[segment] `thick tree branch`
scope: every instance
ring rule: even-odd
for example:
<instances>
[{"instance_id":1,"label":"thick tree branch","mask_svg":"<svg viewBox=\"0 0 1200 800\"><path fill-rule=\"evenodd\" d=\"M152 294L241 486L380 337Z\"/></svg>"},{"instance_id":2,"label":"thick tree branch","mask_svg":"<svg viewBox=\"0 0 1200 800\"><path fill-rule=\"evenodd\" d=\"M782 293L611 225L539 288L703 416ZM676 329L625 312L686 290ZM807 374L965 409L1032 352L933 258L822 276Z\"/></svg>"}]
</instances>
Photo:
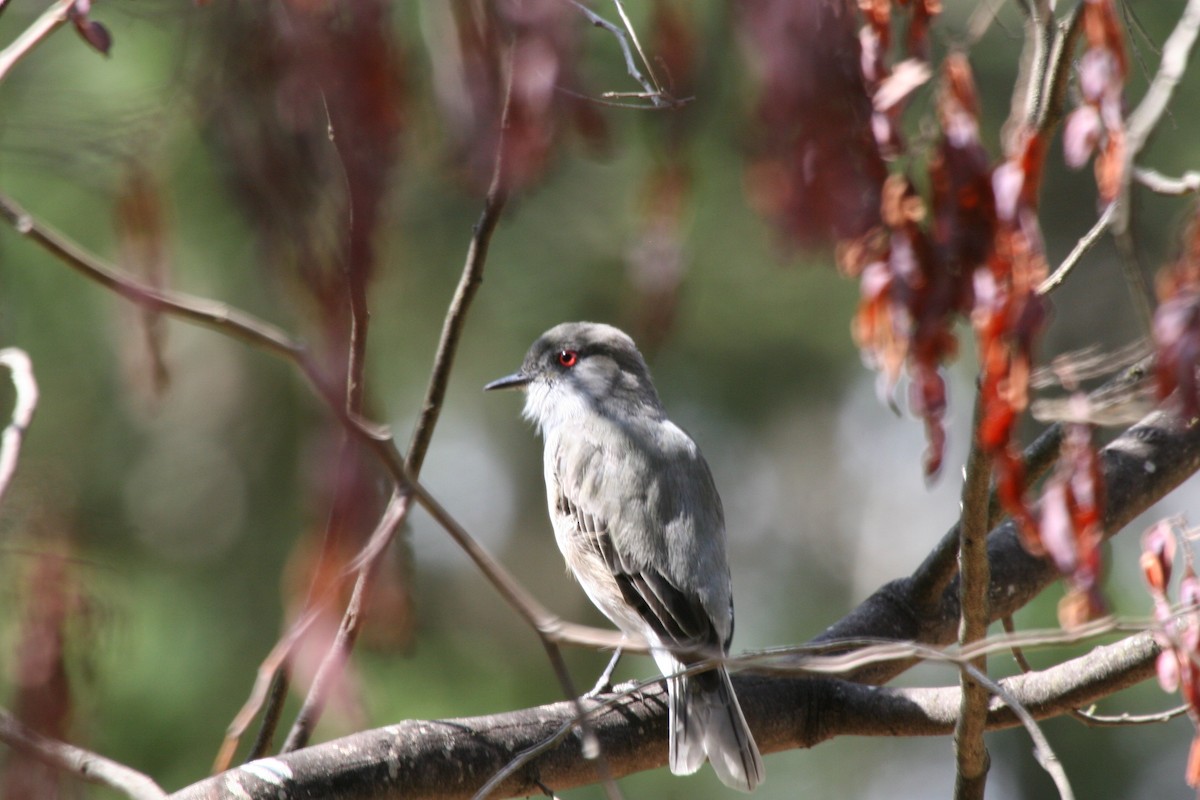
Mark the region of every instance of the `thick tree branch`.
<instances>
[{"instance_id":1,"label":"thick tree branch","mask_svg":"<svg viewBox=\"0 0 1200 800\"><path fill-rule=\"evenodd\" d=\"M437 721L409 721L318 745L279 758L262 760L190 786L172 796L173 800L214 800L218 798L276 798L279 791L349 800L393 800L466 798L518 753L568 731L575 717L571 703L559 703L486 717ZM837 736L939 736L953 732L961 696L959 687L903 689L871 687L836 679L738 675L734 680L739 699L763 753L810 747ZM1000 682L1008 694L1037 719L1059 715L1151 677L1159 650L1150 634L1139 634L1038 673L1023 674ZM666 764L667 715L665 686L655 683L640 689L625 691L595 711L592 720L611 769L617 777ZM596 782L595 763L582 758L579 739L568 733L558 746L541 754L501 786L497 797L541 793L535 780L556 791ZM1021 725L1012 708L993 696L986 719L989 730Z\"/></svg>"},{"instance_id":2,"label":"thick tree branch","mask_svg":"<svg viewBox=\"0 0 1200 800\"><path fill-rule=\"evenodd\" d=\"M1109 495L1105 518L1106 537L1114 534L1200 468L1200 425L1188 427L1163 412L1153 412L1103 449L1101 459ZM938 608L922 614L915 594L917 574L885 584L851 612L812 640L816 644L829 644L848 639L869 638L918 641L930 644L943 644L953 641L957 631L959 601L956 578L947 585ZM1028 554L1022 547L1014 524L1010 520L992 532L987 542L991 574L990 618L995 621L1020 609L1058 577L1051 563ZM904 663L871 666L855 673L855 679L873 683L884 683L908 667Z\"/></svg>"}]
</instances>

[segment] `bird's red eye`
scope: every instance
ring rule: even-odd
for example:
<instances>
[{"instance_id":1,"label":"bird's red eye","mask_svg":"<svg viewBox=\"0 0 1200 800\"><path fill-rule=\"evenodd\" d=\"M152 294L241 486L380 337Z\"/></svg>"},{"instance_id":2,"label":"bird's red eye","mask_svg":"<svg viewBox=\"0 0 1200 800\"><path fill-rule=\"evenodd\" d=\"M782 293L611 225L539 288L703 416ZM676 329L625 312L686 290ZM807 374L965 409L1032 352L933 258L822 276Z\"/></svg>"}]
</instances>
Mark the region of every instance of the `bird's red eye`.
<instances>
[{"instance_id":1,"label":"bird's red eye","mask_svg":"<svg viewBox=\"0 0 1200 800\"><path fill-rule=\"evenodd\" d=\"M578 362L578 355L577 351L565 349L560 351L557 357L559 364L566 368L571 368Z\"/></svg>"}]
</instances>

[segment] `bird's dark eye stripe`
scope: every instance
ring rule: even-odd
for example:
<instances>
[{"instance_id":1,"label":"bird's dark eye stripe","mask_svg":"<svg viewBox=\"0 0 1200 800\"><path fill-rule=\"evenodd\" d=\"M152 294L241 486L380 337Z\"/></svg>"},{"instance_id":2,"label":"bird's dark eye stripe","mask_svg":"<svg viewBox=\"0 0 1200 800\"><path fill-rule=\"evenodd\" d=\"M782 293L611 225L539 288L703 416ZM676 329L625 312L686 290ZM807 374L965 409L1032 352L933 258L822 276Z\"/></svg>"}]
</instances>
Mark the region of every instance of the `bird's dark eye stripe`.
<instances>
[{"instance_id":1,"label":"bird's dark eye stripe","mask_svg":"<svg viewBox=\"0 0 1200 800\"><path fill-rule=\"evenodd\" d=\"M558 354L557 359L559 364L564 367L569 368L573 367L578 362L579 356L577 351L570 349L563 349Z\"/></svg>"}]
</instances>

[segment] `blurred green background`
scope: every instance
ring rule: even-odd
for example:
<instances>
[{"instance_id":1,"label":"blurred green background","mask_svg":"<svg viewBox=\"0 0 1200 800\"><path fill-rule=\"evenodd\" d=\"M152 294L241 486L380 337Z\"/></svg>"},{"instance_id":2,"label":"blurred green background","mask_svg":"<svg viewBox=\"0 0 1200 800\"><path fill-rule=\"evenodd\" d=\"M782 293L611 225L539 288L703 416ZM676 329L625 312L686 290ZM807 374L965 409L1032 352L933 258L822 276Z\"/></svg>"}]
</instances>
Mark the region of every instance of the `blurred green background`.
<instances>
[{"instance_id":1,"label":"blurred green background","mask_svg":"<svg viewBox=\"0 0 1200 800\"><path fill-rule=\"evenodd\" d=\"M0 344L29 351L42 395L15 481L0 511L0 699L11 697L29 565L41 551L68 548L81 597L67 643L74 739L177 788L203 776L284 620L285 572L299 542L321 527L328 511L312 477L329 466L331 420L292 368L219 334L170 320L164 326L168 388L153 392L138 312L6 229L0 232ZM674 320L649 359L669 412L704 448L725 501L738 614L735 650L803 642L837 619L884 581L908 573L956 518L971 396L971 343L951 373L951 444L941 480L927 486L921 477L922 425L880 404L848 332L858 287L834 272L831 254L797 255L748 207L742 187L755 92L725 3L688 4L704 66L686 114L692 183L678 232L684 271ZM233 198L229 163L206 127L200 80L222 58L222 18L240 4L115 0L92 11L114 34L112 55L104 59L64 28L20 63L0 87L0 189L92 251L118 262L113 197L135 166L151 174L163 194L170 287L230 303L309 338L313 321L292 285L265 265L256 232ZM564 319L596 319L639 330L639 291L631 265L644 226L643 185L662 133L664 113L599 108L610 130L603 153L568 139L537 185L513 199L496 234L422 481L546 605L569 619L605 624L564 571L544 511L540 442L519 416L519 397L482 395L483 382L513 371L536 334ZM431 89L434 2L396 2L387 21L403 47L407 120L379 234L366 385L371 407L405 448L481 199L456 172ZM327 715L320 739L403 719L482 715L561 699L551 670L535 638L439 529L418 510L410 525L413 636L402 646L367 637L356 653L353 676L367 718ZM948 796L954 783L951 741L846 739L769 757L761 798ZM1184 719L1151 728L1087 729L1067 719L1044 726L1080 797L1191 797L1183 779L1191 725ZM1096 343L1113 348L1139 335L1112 247L1102 242L1054 298L1055 314L1041 351L1047 356ZM1021 41L1021 20L1010 2L970 53L984 103L986 145L996 154ZM1096 218L1091 171L1068 172L1056 144L1044 186L1043 223L1052 266ZM1172 175L1200 165L1200 78L1191 70L1142 163ZM1193 480L1113 544L1107 593L1118 614L1145 615L1151 608L1136 566L1136 537L1152 517L1193 510L1199 500ZM990 734L994 797L1055 797L1023 731ZM1131 34L1130 107L1142 93L1183 1L1127 2L1145 32ZM1185 204L1137 194L1136 234L1147 271L1169 255ZM633 90L612 38L580 21L580 73L597 90ZM627 797L718 797L727 794L708 769L681 779L660 770L621 781ZM935 30L938 51L962 41L973 3L949 3ZM0 16L0 45L28 26L44 4L13 0ZM1112 701L1105 711L1162 709L1177 701L1149 685ZM1021 627L1054 626L1057 587L1018 617ZM607 656L570 649L575 681L589 686ZM923 668L903 677L905 683L946 684L957 679L948 669ZM927 86L909 111L915 135L932 106ZM655 671L648 658L628 658L619 677L646 677ZM1077 651L1033 654L1044 665ZM636 23L645 25L648 7L630 5ZM600 797L590 788L565 792L566 797ZM999 656L994 671L1012 672L1011 659Z\"/></svg>"}]
</instances>

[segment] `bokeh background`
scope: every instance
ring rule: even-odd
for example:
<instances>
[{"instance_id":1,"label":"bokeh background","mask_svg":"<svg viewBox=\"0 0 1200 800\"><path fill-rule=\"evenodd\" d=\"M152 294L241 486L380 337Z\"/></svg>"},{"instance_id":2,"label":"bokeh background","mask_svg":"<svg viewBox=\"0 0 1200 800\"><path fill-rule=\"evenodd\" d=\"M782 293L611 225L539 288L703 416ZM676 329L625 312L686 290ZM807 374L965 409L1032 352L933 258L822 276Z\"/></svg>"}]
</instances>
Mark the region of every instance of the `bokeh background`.
<instances>
[{"instance_id":1,"label":"bokeh background","mask_svg":"<svg viewBox=\"0 0 1200 800\"><path fill-rule=\"evenodd\" d=\"M703 446L725 500L738 616L735 650L804 642L889 579L908 573L956 518L972 391L971 340L951 372L950 446L942 476L930 484L921 477L922 424L883 405L849 335L859 288L836 272L829 249L799 250L754 211L745 190L761 100L738 23L743 3L697 2L629 4L648 43L690 45L689 105L669 112L586 105L508 206L497 231L421 481L548 606L569 619L605 624L565 573L545 515L539 440L519 415L519 397L482 394L482 383L512 371L538 333L564 319L595 319L625 327L642 342L668 410ZM31 645L62 650L53 684L72 739L151 774L170 790L201 778L298 597L328 513L339 429L292 368L230 338L168 319L147 325L141 313L6 229L0 232L0 345L23 347L32 357L42 396L15 482L0 509L0 698L10 705L26 694ZM346 235L340 175L320 118L298 118L286 71L323 53L311 48L313 18L346 36L353 18L315 1L177 3L113 0L91 10L113 35L105 58L64 27L20 63L0 86L0 189L90 250L133 271L149 263L166 286L242 307L322 347L336 340L308 269L329 273ZM398 145L377 189L366 385L369 411L406 445L486 183L459 106L473 90L453 87L455 5L416 0L381 5L374 32L394 59L396 117L379 123ZM443 532L417 510L381 585L374 624L357 649L348 695L325 716L319 739L404 719L482 715L561 699L540 645ZM951 793L952 743L941 740L841 739L813 749L769 756L761 797L923 798ZM1183 779L1191 726L1185 719L1149 728L1088 729L1068 719L1044 725L1080 797L1192 797ZM1057 294L1043 354L1128 343L1141 335L1112 247L1102 242ZM969 50L983 102L985 143L997 155L1023 35L1015 3L999 3L998 19ZM1049 159L1041 216L1053 266L1097 216L1091 171L1068 172L1057 149ZM1200 165L1200 78L1190 70L1143 162L1172 175ZM1193 480L1112 544L1107 593L1117 613L1142 616L1151 608L1136 566L1136 536L1155 517L1199 512ZM1130 106L1142 94L1183 1L1129 0ZM570 17L576 88L635 92L612 35ZM992 797L1055 797L1023 731L992 733ZM1147 272L1170 254L1185 203L1136 194L1136 237ZM627 797L724 797L710 770L681 779L660 770L621 781ZM934 25L935 55L965 42L974 3L949 3ZM28 639L50 585L64 589L60 642ZM26 28L46 4L14 0L0 14L0 46ZM1176 700L1147 685L1107 703L1107 713L1165 708ZM1020 627L1054 626L1057 587L1019 615ZM906 119L915 142L927 137L932 87L919 90ZM579 685L590 685L607 656L570 649L569 660ZM923 667L901 678L904 683L952 684L952 671ZM653 38L665 8L688 34ZM620 678L652 675L649 659L626 658ZM65 555L63 574L47 576L45 553ZM1033 653L1036 664L1061 660L1081 649ZM68 796L108 796L66 781ZM995 657L995 672L1012 672L1011 658ZM255 151L265 129L285 132ZM600 797L591 787L564 796Z\"/></svg>"}]
</instances>

